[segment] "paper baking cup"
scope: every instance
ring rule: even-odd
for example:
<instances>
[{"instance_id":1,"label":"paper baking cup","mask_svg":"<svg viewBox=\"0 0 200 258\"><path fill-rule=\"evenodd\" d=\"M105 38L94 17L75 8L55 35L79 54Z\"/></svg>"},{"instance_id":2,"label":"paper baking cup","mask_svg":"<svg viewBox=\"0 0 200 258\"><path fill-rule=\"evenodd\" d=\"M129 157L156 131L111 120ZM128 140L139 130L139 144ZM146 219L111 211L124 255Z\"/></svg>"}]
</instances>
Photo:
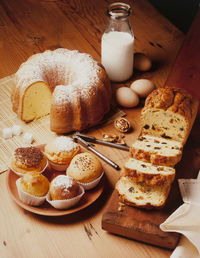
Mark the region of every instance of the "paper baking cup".
<instances>
[{"instance_id":1,"label":"paper baking cup","mask_svg":"<svg viewBox=\"0 0 200 258\"><path fill-rule=\"evenodd\" d=\"M102 172L101 176L96 179L95 180L88 183L82 183L77 181L78 184L82 186L85 190L89 190L97 186L104 174L104 172Z\"/></svg>"},{"instance_id":2,"label":"paper baking cup","mask_svg":"<svg viewBox=\"0 0 200 258\"><path fill-rule=\"evenodd\" d=\"M48 193L46 197L46 201L52 206L57 209L68 209L72 207L73 206L78 203L84 194L85 192L83 187L81 186L79 186L81 191L81 193L77 196L73 198L65 200L51 200L50 193Z\"/></svg>"},{"instance_id":3,"label":"paper baking cup","mask_svg":"<svg viewBox=\"0 0 200 258\"><path fill-rule=\"evenodd\" d=\"M20 182L22 178L20 178L16 180L16 184L19 197L22 202L28 205L33 206L39 206L44 203L46 199L46 195L41 197L38 197L25 192L21 190L20 186Z\"/></svg>"},{"instance_id":4,"label":"paper baking cup","mask_svg":"<svg viewBox=\"0 0 200 258\"><path fill-rule=\"evenodd\" d=\"M25 173L20 173L13 169L11 165L11 161L10 164L9 168L16 174L21 177L24 176ZM47 167L48 165L48 159L45 166L41 171L36 171L39 173L43 173ZM30 170L28 172L27 170L27 174L29 172L33 172Z\"/></svg>"},{"instance_id":5,"label":"paper baking cup","mask_svg":"<svg viewBox=\"0 0 200 258\"><path fill-rule=\"evenodd\" d=\"M66 170L68 166L68 164L63 164L65 165L59 164L57 164L49 160L48 161L51 167L52 168L57 171L66 171Z\"/></svg>"}]
</instances>

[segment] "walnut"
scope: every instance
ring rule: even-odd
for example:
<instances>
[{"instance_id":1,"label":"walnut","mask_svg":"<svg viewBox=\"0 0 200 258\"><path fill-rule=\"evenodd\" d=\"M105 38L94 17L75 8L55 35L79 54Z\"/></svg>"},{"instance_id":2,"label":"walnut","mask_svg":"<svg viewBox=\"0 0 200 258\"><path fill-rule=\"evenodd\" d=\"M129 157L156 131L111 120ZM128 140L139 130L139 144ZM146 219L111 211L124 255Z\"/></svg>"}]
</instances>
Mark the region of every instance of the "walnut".
<instances>
[{"instance_id":1,"label":"walnut","mask_svg":"<svg viewBox=\"0 0 200 258\"><path fill-rule=\"evenodd\" d=\"M111 142L121 144L126 144L123 138L126 136L123 135L119 136L114 134L103 134L103 140L107 142Z\"/></svg>"},{"instance_id":2,"label":"walnut","mask_svg":"<svg viewBox=\"0 0 200 258\"><path fill-rule=\"evenodd\" d=\"M115 143L118 142L119 138L120 137L114 134L103 134L103 137L104 141L111 142Z\"/></svg>"},{"instance_id":3,"label":"walnut","mask_svg":"<svg viewBox=\"0 0 200 258\"><path fill-rule=\"evenodd\" d=\"M119 118L114 121L114 125L117 130L119 130L119 131L124 133L129 131L131 126L130 127L130 123L126 118L120 117L122 118Z\"/></svg>"}]
</instances>

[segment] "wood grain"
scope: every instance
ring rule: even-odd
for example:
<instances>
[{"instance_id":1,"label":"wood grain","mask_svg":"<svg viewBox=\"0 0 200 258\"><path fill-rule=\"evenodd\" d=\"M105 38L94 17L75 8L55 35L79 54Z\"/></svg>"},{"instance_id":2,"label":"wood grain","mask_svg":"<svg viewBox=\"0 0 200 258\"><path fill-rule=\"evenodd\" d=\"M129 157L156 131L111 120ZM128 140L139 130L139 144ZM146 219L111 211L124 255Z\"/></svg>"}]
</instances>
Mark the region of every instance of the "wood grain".
<instances>
[{"instance_id":1,"label":"wood grain","mask_svg":"<svg viewBox=\"0 0 200 258\"><path fill-rule=\"evenodd\" d=\"M121 211L118 210L119 206L119 200L117 190L114 191L105 211L102 218L102 228L107 231L133 239L142 241L162 247L174 249L177 244L179 238L179 234L167 232L167 233L160 230L159 225L167 219L173 211L177 209L182 202L182 199L179 190L177 179L182 178L196 178L198 174L200 165L200 150L199 148L200 144L199 131L200 127L199 118L199 114L198 114L189 138L184 148L182 160L176 165L176 178L174 182L165 207L159 211L151 211L151 212L127 206ZM183 47L181 49L171 73L166 84L172 86L184 88L200 99L199 90L197 86L200 82L200 64L199 66L200 53L197 48L198 42L200 43L200 31L198 30L200 23L200 11L190 29L190 30L185 39Z\"/></svg>"},{"instance_id":2,"label":"wood grain","mask_svg":"<svg viewBox=\"0 0 200 258\"><path fill-rule=\"evenodd\" d=\"M40 258L51 257L122 257L145 257L164 258L170 255L169 251L139 242L109 234L101 229L101 219L105 209L105 205L109 198L116 182L119 177L119 173L106 164L102 162L107 179L104 192L94 204L72 216L64 216L59 218L39 216L24 210L12 201L6 187L6 174L0 174L0 185L1 207L0 220L0 251L1 257L31 258L36 257ZM0 78L10 75L16 72L21 63L33 54L49 49L63 47L89 53L100 62L101 37L106 23L105 10L110 1L104 0L43 0L39 1L31 0L1 0L0 5ZM137 78L148 78L153 80L159 88L163 86L171 69L179 49L182 44L184 36L179 30L153 8L148 1L144 0L126 1L131 4L132 9L131 22L135 36L135 51L142 52L148 55L152 58L154 65L152 71L145 73L134 73L133 78L124 84L112 84L114 90L123 85L129 86L131 82ZM134 129L130 133L125 135L125 139L129 145L136 138L140 130L140 113L143 102L136 109L124 109ZM103 146L94 147L121 166L129 156L127 152L121 151ZM88 131L88 133L102 139L102 133L112 133L119 134L112 124L104 126L98 126ZM0 129L4 126L0 120Z\"/></svg>"},{"instance_id":3,"label":"wood grain","mask_svg":"<svg viewBox=\"0 0 200 258\"><path fill-rule=\"evenodd\" d=\"M154 245L170 249L174 249L178 243L179 237L179 233L172 233L164 232L160 230L159 225L165 221L169 215L173 211L172 209L159 211L155 210L149 211L139 209L125 205L119 211L120 204L117 191L115 189L112 195L107 206L107 209L103 215L102 220L102 228L107 231L118 235L137 240Z\"/></svg>"},{"instance_id":4,"label":"wood grain","mask_svg":"<svg viewBox=\"0 0 200 258\"><path fill-rule=\"evenodd\" d=\"M102 217L102 228L107 231L112 233L141 241L158 246L171 249L175 248L178 242L180 236L176 233L164 232L160 230L159 225L165 221L182 203L182 199L179 191L178 180L180 178L195 178L197 177L200 165L200 154L198 145L193 144L192 138L190 138L185 147L182 159L175 167L176 171L176 177L174 182L173 182L171 190L164 208L160 210L151 210L151 211L139 209L125 205L120 211L119 208L120 207L118 194L115 189L106 207L105 212ZM197 128L193 128L193 132L194 130ZM198 141L197 137L195 141Z\"/></svg>"},{"instance_id":5,"label":"wood grain","mask_svg":"<svg viewBox=\"0 0 200 258\"><path fill-rule=\"evenodd\" d=\"M199 63L200 56L200 52L199 48L200 44L200 35L199 31L200 25L200 12L199 10L184 41L184 43L177 58L173 67L173 69L168 78L166 82L167 85L172 86L180 87L185 89L195 96L200 100L200 92L199 88L200 82L200 61Z\"/></svg>"}]
</instances>

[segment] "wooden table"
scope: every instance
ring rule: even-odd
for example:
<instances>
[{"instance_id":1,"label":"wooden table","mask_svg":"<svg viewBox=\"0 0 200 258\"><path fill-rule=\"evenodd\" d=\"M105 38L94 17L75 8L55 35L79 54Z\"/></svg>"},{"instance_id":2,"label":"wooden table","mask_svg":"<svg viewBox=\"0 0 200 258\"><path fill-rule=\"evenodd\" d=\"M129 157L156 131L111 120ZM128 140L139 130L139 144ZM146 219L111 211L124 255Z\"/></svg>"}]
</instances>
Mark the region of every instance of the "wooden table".
<instances>
[{"instance_id":1,"label":"wooden table","mask_svg":"<svg viewBox=\"0 0 200 258\"><path fill-rule=\"evenodd\" d=\"M103 194L96 202L87 208L74 214L61 217L50 217L40 216L26 211L13 202L9 195L6 184L7 173L0 174L0 191L1 201L0 224L0 256L4 258L11 257L22 258L43 257L118 257L170 257L170 251L107 233L101 229L101 220L105 207L120 173L104 163L103 164L107 179ZM72 1L50 0L37 1L31 0L0 1L0 79L16 72L20 64L33 54L48 49L63 47L89 53L100 62L101 36L104 30L106 18L105 11L109 1L103 0L89 0L85 1L77 0ZM179 49L183 42L184 35L165 18L160 15L146 0L137 0L133 1L125 1L131 5L133 11L130 20L135 36L135 51L147 54L153 61L154 65L151 72L143 73L134 73L133 78L124 85L128 85L137 78L147 78L153 80L158 88L163 86L170 72ZM140 128L139 119L142 105L136 108L127 110L123 110L132 124L134 129L131 133L126 135L125 140L130 143L138 136ZM121 166L129 156L127 152L108 148L101 146L95 147ZM117 133L112 124L90 130L89 134L101 138L103 133ZM112 84L114 90L124 84Z\"/></svg>"}]
</instances>

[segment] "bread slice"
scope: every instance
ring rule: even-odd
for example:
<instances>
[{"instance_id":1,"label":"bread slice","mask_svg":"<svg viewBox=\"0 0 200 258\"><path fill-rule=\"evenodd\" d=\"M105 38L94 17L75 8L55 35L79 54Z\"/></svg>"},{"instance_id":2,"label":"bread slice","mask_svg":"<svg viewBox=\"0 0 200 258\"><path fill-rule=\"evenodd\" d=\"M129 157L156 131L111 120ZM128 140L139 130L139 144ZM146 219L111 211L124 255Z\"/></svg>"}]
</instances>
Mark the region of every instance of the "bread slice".
<instances>
[{"instance_id":1,"label":"bread slice","mask_svg":"<svg viewBox=\"0 0 200 258\"><path fill-rule=\"evenodd\" d=\"M149 186L144 183L137 183L125 176L122 176L118 181L116 185L116 189L118 192L120 201L128 205L133 206L140 208L150 209L155 208L159 209L163 207L165 205L169 192L170 192L171 184L166 184L162 186Z\"/></svg>"},{"instance_id":2,"label":"bread slice","mask_svg":"<svg viewBox=\"0 0 200 258\"><path fill-rule=\"evenodd\" d=\"M141 113L141 119L142 133L174 140L179 141L184 144L188 138L189 134L194 122L198 109L198 99L192 96L183 89L179 88L174 88L167 87L163 88L159 88L155 90L146 98L144 107Z\"/></svg>"},{"instance_id":3,"label":"bread slice","mask_svg":"<svg viewBox=\"0 0 200 258\"><path fill-rule=\"evenodd\" d=\"M148 185L162 185L166 183L172 183L175 177L175 169L171 167L163 166L155 166L150 163L144 162L140 160L137 160L133 158L129 158L129 159L124 165L123 171L122 173L123 175L128 177L135 182L144 182Z\"/></svg>"},{"instance_id":4,"label":"bread slice","mask_svg":"<svg viewBox=\"0 0 200 258\"><path fill-rule=\"evenodd\" d=\"M157 165L169 166L173 166L181 160L183 147L181 143L177 141L164 139L160 137L156 137L149 135L141 135L132 145L130 148L130 153L133 158L137 159Z\"/></svg>"}]
</instances>

